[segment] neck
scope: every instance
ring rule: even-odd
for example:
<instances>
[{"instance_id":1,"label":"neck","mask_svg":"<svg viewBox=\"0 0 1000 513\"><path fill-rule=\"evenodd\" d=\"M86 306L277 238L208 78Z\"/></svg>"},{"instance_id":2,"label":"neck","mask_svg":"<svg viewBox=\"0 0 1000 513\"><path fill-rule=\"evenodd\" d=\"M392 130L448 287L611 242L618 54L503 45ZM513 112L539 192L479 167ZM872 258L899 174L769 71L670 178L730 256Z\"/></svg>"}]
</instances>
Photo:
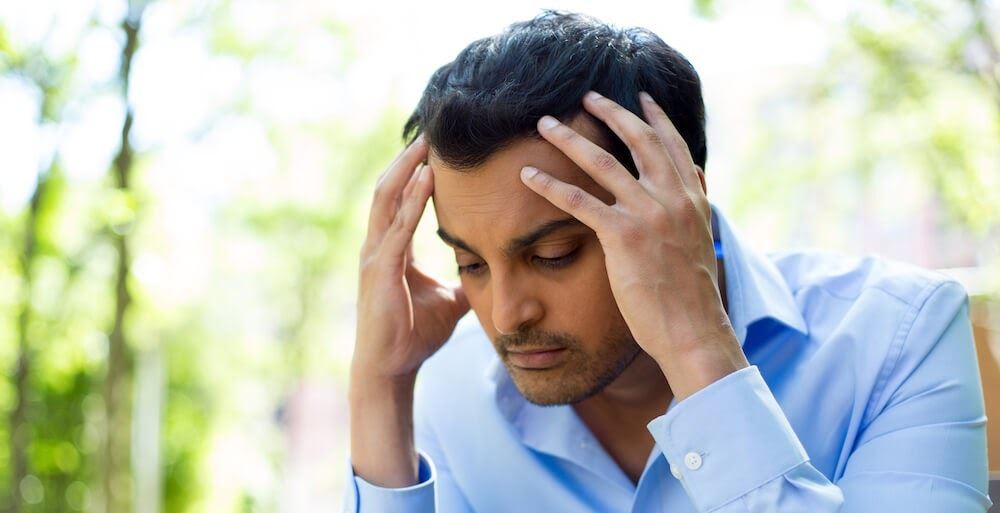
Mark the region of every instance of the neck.
<instances>
[{"instance_id":1,"label":"neck","mask_svg":"<svg viewBox=\"0 0 1000 513\"><path fill-rule=\"evenodd\" d=\"M645 428L645 424L665 412L673 396L667 381L658 365L647 353L640 351L634 360L617 379L592 397L573 405L579 416L586 421L613 422L625 429L632 428Z\"/></svg>"}]
</instances>

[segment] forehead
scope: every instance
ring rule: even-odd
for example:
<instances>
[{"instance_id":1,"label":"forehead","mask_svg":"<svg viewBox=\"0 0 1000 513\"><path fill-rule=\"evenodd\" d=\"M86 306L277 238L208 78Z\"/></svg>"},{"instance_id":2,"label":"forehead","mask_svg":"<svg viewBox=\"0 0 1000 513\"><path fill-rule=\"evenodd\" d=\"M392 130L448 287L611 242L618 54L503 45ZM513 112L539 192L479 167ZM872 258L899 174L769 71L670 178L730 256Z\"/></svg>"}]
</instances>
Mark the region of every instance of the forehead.
<instances>
[{"instance_id":1,"label":"forehead","mask_svg":"<svg viewBox=\"0 0 1000 513\"><path fill-rule=\"evenodd\" d=\"M565 218L570 216L524 185L519 176L521 168L527 165L536 167L560 180L580 187L609 204L613 202L613 197L598 185L576 164L556 147L543 139L524 138L516 141L493 155L482 165L466 170L456 170L447 166L431 152L427 162L434 170L433 204L439 227L484 252L500 251L509 241L548 221ZM578 118L569 124L591 140L598 139L596 128L591 121Z\"/></svg>"}]
</instances>

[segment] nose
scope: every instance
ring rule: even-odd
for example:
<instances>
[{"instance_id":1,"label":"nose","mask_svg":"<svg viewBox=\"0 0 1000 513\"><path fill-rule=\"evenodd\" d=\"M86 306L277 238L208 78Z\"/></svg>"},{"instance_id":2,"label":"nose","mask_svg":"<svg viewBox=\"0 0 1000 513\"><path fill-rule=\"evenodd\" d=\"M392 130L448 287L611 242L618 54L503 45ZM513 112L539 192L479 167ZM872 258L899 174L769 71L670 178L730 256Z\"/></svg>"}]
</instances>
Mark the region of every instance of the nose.
<instances>
[{"instance_id":1,"label":"nose","mask_svg":"<svg viewBox=\"0 0 1000 513\"><path fill-rule=\"evenodd\" d=\"M543 308L537 297L537 293L528 281L518 279L513 275L494 272L492 276L492 319L496 330L502 334L511 334L523 329L539 321L543 313Z\"/></svg>"}]
</instances>

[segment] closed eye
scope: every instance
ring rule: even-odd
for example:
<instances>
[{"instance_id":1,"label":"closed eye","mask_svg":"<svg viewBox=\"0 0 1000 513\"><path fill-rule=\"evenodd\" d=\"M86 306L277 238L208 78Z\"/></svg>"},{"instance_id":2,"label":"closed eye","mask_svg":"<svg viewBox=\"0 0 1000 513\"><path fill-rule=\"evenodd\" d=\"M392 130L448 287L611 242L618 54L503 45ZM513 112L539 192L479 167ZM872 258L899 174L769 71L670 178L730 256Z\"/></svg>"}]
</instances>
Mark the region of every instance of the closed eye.
<instances>
[{"instance_id":1,"label":"closed eye","mask_svg":"<svg viewBox=\"0 0 1000 513\"><path fill-rule=\"evenodd\" d=\"M536 256L534 260L543 266L552 269L557 269L569 264L575 257L579 249L578 247L569 253L559 257L551 258L547 258Z\"/></svg>"},{"instance_id":2,"label":"closed eye","mask_svg":"<svg viewBox=\"0 0 1000 513\"><path fill-rule=\"evenodd\" d=\"M580 249L579 247L560 257L548 258L537 256L532 258L537 264L547 269L554 270L565 267L574 261ZM463 266L458 266L457 271L459 274L463 274L476 276L485 272L485 264L481 263L476 263Z\"/></svg>"}]
</instances>

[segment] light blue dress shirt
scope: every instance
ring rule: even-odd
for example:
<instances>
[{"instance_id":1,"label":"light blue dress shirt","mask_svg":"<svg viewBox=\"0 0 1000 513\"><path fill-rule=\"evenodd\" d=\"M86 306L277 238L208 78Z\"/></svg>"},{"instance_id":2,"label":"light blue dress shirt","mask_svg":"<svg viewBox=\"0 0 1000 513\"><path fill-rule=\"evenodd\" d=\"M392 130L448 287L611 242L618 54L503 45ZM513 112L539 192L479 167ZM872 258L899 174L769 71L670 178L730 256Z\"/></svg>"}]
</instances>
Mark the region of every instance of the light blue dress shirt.
<instances>
[{"instance_id":1,"label":"light blue dress shirt","mask_svg":"<svg viewBox=\"0 0 1000 513\"><path fill-rule=\"evenodd\" d=\"M633 484L568 405L542 408L526 401L514 385L474 314L464 316L449 341L421 367L415 391L415 437L420 460L419 484L391 490L375 486L354 474L350 462L344 512L453 513L609 512L678 513L983 513L989 508L984 402L969 318L967 294L961 285L939 273L877 258L857 259L820 251L774 253L764 257L746 246L714 205L723 249L729 318L751 366L730 374L669 407L646 426L656 442L637 485Z\"/></svg>"}]
</instances>

